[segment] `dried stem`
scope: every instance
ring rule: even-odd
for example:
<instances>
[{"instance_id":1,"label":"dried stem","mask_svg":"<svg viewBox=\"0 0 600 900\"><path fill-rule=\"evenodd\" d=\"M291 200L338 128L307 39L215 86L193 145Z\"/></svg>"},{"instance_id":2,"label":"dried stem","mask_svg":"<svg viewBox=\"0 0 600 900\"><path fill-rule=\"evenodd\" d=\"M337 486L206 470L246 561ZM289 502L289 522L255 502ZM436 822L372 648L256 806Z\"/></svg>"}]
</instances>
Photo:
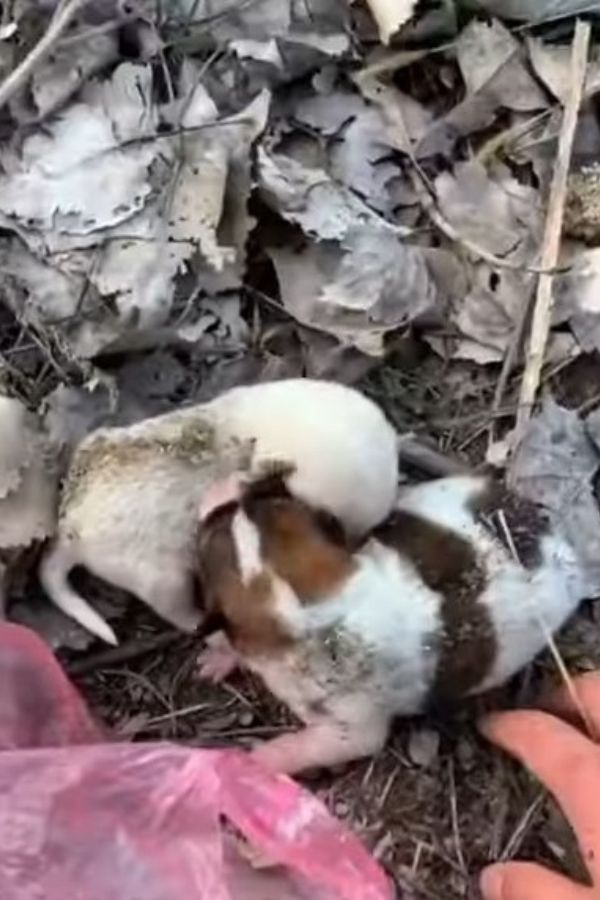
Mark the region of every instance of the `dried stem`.
<instances>
[{"instance_id":1,"label":"dried stem","mask_svg":"<svg viewBox=\"0 0 600 900\"><path fill-rule=\"evenodd\" d=\"M569 93L565 107L549 199L541 257L541 269L547 271L539 276L532 319L530 338L521 388L515 433L514 447L518 446L531 415L540 381L553 310L553 277L547 270L555 269L558 261L569 168L575 131L586 73L591 28L589 23L577 20L572 46Z\"/></svg>"}]
</instances>

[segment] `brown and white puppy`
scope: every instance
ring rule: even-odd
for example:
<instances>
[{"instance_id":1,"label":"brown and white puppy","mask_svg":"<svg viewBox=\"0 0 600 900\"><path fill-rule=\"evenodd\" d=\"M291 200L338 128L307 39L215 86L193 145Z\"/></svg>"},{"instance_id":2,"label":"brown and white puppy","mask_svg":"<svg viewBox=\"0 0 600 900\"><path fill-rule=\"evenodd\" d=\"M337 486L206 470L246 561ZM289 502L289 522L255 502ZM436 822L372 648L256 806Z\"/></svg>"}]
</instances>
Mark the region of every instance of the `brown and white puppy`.
<instances>
[{"instance_id":1,"label":"brown and white puppy","mask_svg":"<svg viewBox=\"0 0 600 900\"><path fill-rule=\"evenodd\" d=\"M289 379L231 389L208 402L141 421L128 427L98 429L86 437L76 449L62 489L57 538L47 552L40 569L42 583L51 600L85 628L110 643L118 642L111 628L68 581L69 570L78 565L144 600L155 612L182 630L193 631L201 622L201 611L194 601L194 549L198 505L207 487L218 477L240 468L254 477L276 463L286 469L286 482L292 494L323 506L338 518L349 534L363 535L391 510L398 490L398 438L379 407L358 391L337 383L308 379Z\"/></svg>"},{"instance_id":2,"label":"brown and white puppy","mask_svg":"<svg viewBox=\"0 0 600 900\"><path fill-rule=\"evenodd\" d=\"M204 498L198 542L198 562L209 611L223 624L228 639L217 633L201 659L204 675L221 678L240 661L261 676L268 687L306 723L302 730L265 743L253 752L268 767L290 773L309 767L328 766L377 752L383 746L393 716L423 712L431 702L457 699L501 684L527 663L545 646L548 634L558 629L583 597L580 571L573 551L538 507L504 492L486 476L458 476L436 480L404 490L393 514L353 553L327 517L287 494L283 485L272 482L245 488L233 479L217 485Z\"/></svg>"}]
</instances>

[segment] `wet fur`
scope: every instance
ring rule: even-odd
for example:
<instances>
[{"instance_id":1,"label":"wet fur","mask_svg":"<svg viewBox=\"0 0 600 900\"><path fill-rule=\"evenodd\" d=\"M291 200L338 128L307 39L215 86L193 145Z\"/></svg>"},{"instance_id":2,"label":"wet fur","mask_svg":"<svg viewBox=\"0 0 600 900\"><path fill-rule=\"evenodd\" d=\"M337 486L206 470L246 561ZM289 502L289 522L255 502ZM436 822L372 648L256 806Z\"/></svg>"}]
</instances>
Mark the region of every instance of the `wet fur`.
<instances>
[{"instance_id":1,"label":"wet fur","mask_svg":"<svg viewBox=\"0 0 600 900\"><path fill-rule=\"evenodd\" d=\"M334 764L376 752L383 746L393 715L420 713L435 700L455 699L499 685L530 661L545 646L545 633L557 630L582 599L580 571L572 549L542 516L534 516L512 496L498 494L492 503L492 483L485 477L459 476L430 482L403 491L394 512L355 553L334 542L307 507L291 499L264 497L253 504L230 506L220 522L220 541L225 547L229 535L227 576L220 575L219 589L211 594L211 607L225 616L230 642L242 659L307 724L303 731L267 742L255 752L266 765L291 773L309 766ZM240 549L233 538L235 517L245 517L258 530L256 572L246 585L239 570ZM509 506L513 526L528 529L520 535L531 552L524 566L480 512L503 514L502 504ZM213 531L209 520L200 531L199 562L209 590ZM289 547L279 544L282 526L289 537ZM328 574L326 584L320 580L325 561ZM303 572L289 562L302 559Z\"/></svg>"},{"instance_id":2,"label":"wet fur","mask_svg":"<svg viewBox=\"0 0 600 900\"><path fill-rule=\"evenodd\" d=\"M257 477L277 466L287 469L286 483L292 492L336 515L350 533L363 534L388 512L395 499L397 480L397 437L378 407L358 392L339 385L303 378L232 389L209 403L149 419L126 428L102 428L89 435L76 450L63 488L58 537L41 564L41 580L48 595L60 608L107 642L117 643L113 630L70 585L67 574L75 565L82 565L98 576L133 593L178 628L191 632L201 620L201 610L195 605L193 588L194 544L198 506L207 485L237 468Z\"/></svg>"}]
</instances>

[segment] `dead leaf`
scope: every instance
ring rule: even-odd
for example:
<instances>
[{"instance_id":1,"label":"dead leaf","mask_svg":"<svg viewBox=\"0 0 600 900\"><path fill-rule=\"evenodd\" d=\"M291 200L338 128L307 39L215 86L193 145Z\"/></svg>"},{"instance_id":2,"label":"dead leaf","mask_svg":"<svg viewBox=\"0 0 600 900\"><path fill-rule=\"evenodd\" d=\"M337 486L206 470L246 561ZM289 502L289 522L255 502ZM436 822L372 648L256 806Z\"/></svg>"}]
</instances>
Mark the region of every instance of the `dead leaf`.
<instances>
[{"instance_id":1,"label":"dead leaf","mask_svg":"<svg viewBox=\"0 0 600 900\"><path fill-rule=\"evenodd\" d=\"M329 95L313 96L303 99L292 108L293 120L306 125L326 136L335 136L335 140L328 142L326 152L328 158L327 169L334 180L348 187L367 200L371 207L383 213L389 213L392 209L391 197L387 189L388 182L400 173L398 163L388 159L393 146L388 137L387 128L380 111L367 103L355 93L347 91L335 91Z\"/></svg>"},{"instance_id":2,"label":"dead leaf","mask_svg":"<svg viewBox=\"0 0 600 900\"><path fill-rule=\"evenodd\" d=\"M545 42L540 38L528 36L526 41L532 66L540 79L548 89L564 106L567 98L569 89L571 49L569 45ZM590 96L596 93L600 88L600 56L598 47L592 47L588 61L583 96Z\"/></svg>"},{"instance_id":3,"label":"dead leaf","mask_svg":"<svg viewBox=\"0 0 600 900\"><path fill-rule=\"evenodd\" d=\"M456 47L457 59L467 90L466 98L438 120L422 138L416 150L418 157L424 157L439 153L449 155L457 139L482 130L493 122L500 108L522 112L530 112L547 108L549 99L528 70L523 60L524 54L523 47L499 21L484 22L473 19L459 35Z\"/></svg>"},{"instance_id":4,"label":"dead leaf","mask_svg":"<svg viewBox=\"0 0 600 900\"><path fill-rule=\"evenodd\" d=\"M580 12L591 13L600 10L600 3L595 3L591 0L477 0L478 5L487 11L502 18L534 22L540 22L557 19L568 16L573 16Z\"/></svg>"},{"instance_id":5,"label":"dead leaf","mask_svg":"<svg viewBox=\"0 0 600 900\"><path fill-rule=\"evenodd\" d=\"M88 37L81 36L78 40L65 46L58 45L50 58L34 72L31 84L32 95L39 117L47 116L59 108L95 74L118 59L118 37L116 31L110 32L90 33Z\"/></svg>"},{"instance_id":6,"label":"dead leaf","mask_svg":"<svg viewBox=\"0 0 600 900\"><path fill-rule=\"evenodd\" d=\"M270 95L261 92L247 108L209 128L219 116L191 64L181 68L181 97L160 109L152 98L151 67L123 63L107 83L89 82L80 101L70 105L48 134L38 132L25 142L22 156L6 155L7 174L0 181L0 208L5 226L20 236L0 241L4 275L12 276L14 313L44 329L50 324L60 329L76 356L90 358L102 350L151 345L169 324L177 278L192 267L201 281L205 272L214 276L210 287L217 291L240 286L246 242L252 222L245 207L250 190L250 146L266 125ZM159 118L189 131L177 138L156 136ZM191 306L183 326L193 325Z\"/></svg>"},{"instance_id":7,"label":"dead leaf","mask_svg":"<svg viewBox=\"0 0 600 900\"><path fill-rule=\"evenodd\" d=\"M364 227L350 230L340 244L328 241L308 245L303 251L296 253L286 248L270 249L277 270L283 304L300 323L333 333L343 344L354 347L369 355L381 355L383 351L383 337L387 331L403 326L436 305L438 292L422 248L403 244L391 229Z\"/></svg>"},{"instance_id":8,"label":"dead leaf","mask_svg":"<svg viewBox=\"0 0 600 900\"><path fill-rule=\"evenodd\" d=\"M31 462L35 447L32 437L32 417L21 402L16 399L0 395L0 433L2 437L0 444L0 501L18 488L22 479L22 471Z\"/></svg>"},{"instance_id":9,"label":"dead leaf","mask_svg":"<svg viewBox=\"0 0 600 900\"><path fill-rule=\"evenodd\" d=\"M321 240L342 240L351 230L363 225L371 224L379 228L382 220L349 190L336 182L322 169L308 167L289 156L273 153L269 154L264 147L259 147L258 154L259 177L258 182L264 201L285 219L300 226L306 234L315 236Z\"/></svg>"},{"instance_id":10,"label":"dead leaf","mask_svg":"<svg viewBox=\"0 0 600 900\"><path fill-rule=\"evenodd\" d=\"M567 318L582 350L588 352L600 349L600 249L591 249L580 252L575 258L569 271L555 279L555 298L561 316Z\"/></svg>"},{"instance_id":11,"label":"dead leaf","mask_svg":"<svg viewBox=\"0 0 600 900\"><path fill-rule=\"evenodd\" d=\"M576 412L560 406L550 397L546 397L540 414L531 420L524 437L515 454L511 469L512 484L523 496L545 505L557 526L562 529L579 555L586 584L586 593L592 597L600 592L600 512L593 488L593 481L600 465L600 456L590 437L594 421L584 424Z\"/></svg>"},{"instance_id":12,"label":"dead leaf","mask_svg":"<svg viewBox=\"0 0 600 900\"><path fill-rule=\"evenodd\" d=\"M39 420L14 398L0 397L0 431L2 438L0 445L0 549L26 547L35 540L42 540L55 531L58 481L58 474L54 449L46 438Z\"/></svg>"},{"instance_id":13,"label":"dead leaf","mask_svg":"<svg viewBox=\"0 0 600 900\"><path fill-rule=\"evenodd\" d=\"M413 14L417 4L417 0L367 0L369 6L377 24L382 43L388 44L392 36L398 32L402 25L409 21Z\"/></svg>"},{"instance_id":14,"label":"dead leaf","mask_svg":"<svg viewBox=\"0 0 600 900\"><path fill-rule=\"evenodd\" d=\"M462 236L478 244L495 255L511 259L528 261L540 245L543 219L543 210L538 190L521 184L505 170L499 168L490 176L483 165L475 160L455 165L452 173L444 172L436 178L434 185L439 204L444 217L453 224Z\"/></svg>"},{"instance_id":15,"label":"dead leaf","mask_svg":"<svg viewBox=\"0 0 600 900\"><path fill-rule=\"evenodd\" d=\"M391 85L385 84L374 76L364 72L359 72L354 77L354 81L364 98L368 100L379 108L386 127L387 142L394 148L410 155L420 140L426 135L434 120L433 114L414 98Z\"/></svg>"}]
</instances>

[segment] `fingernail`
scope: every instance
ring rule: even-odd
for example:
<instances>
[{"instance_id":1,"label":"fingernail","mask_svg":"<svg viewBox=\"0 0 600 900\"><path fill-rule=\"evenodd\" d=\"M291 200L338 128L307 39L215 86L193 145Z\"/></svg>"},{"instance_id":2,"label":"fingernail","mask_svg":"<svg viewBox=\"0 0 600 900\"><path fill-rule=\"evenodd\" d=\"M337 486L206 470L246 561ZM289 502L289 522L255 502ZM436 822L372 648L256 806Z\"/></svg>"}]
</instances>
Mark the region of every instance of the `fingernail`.
<instances>
[{"instance_id":1,"label":"fingernail","mask_svg":"<svg viewBox=\"0 0 600 900\"><path fill-rule=\"evenodd\" d=\"M503 887L504 877L502 865L492 865L483 870L480 877L480 888L485 900L502 900Z\"/></svg>"}]
</instances>

